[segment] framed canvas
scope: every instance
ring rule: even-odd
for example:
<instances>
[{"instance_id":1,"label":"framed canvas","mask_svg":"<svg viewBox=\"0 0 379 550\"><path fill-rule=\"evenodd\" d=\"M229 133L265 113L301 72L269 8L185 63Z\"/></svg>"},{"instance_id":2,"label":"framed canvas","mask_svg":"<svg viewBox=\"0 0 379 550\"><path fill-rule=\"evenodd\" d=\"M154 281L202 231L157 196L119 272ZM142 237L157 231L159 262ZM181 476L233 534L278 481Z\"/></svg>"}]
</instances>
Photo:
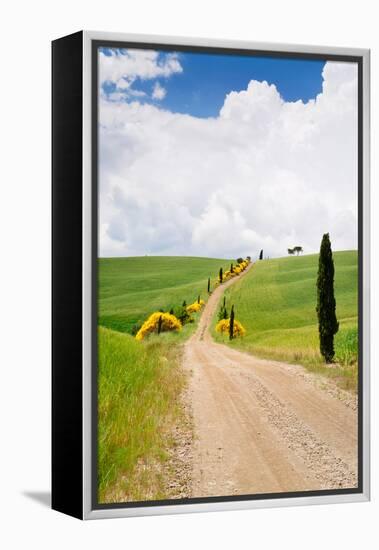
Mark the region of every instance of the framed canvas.
<instances>
[{"instance_id":1,"label":"framed canvas","mask_svg":"<svg viewBox=\"0 0 379 550\"><path fill-rule=\"evenodd\" d=\"M324 503L355 502L369 499L369 50L86 32L79 32L52 42L53 150L53 269L52 508L82 519Z\"/></svg>"}]
</instances>

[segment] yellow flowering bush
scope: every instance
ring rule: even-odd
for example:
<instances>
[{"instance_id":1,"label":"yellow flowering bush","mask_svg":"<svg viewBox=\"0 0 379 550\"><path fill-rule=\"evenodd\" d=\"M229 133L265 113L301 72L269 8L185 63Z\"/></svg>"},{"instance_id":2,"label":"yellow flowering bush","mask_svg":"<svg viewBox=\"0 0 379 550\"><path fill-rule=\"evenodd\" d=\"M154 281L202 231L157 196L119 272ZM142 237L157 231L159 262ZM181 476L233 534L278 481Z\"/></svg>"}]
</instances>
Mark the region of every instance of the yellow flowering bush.
<instances>
[{"instance_id":1,"label":"yellow flowering bush","mask_svg":"<svg viewBox=\"0 0 379 550\"><path fill-rule=\"evenodd\" d=\"M236 276L238 274L235 271L236 268L233 268L233 272L232 272L229 270L227 270L224 274L223 280L229 280L231 278Z\"/></svg>"},{"instance_id":2,"label":"yellow flowering bush","mask_svg":"<svg viewBox=\"0 0 379 550\"><path fill-rule=\"evenodd\" d=\"M197 302L197 301L192 304L188 305L187 308L186 307L188 313L195 313L201 310L205 303L204 300L200 300L200 302Z\"/></svg>"},{"instance_id":3,"label":"yellow flowering bush","mask_svg":"<svg viewBox=\"0 0 379 550\"><path fill-rule=\"evenodd\" d=\"M244 260L238 264L237 265L234 269L234 271L238 274L239 274L246 269L249 264L248 260Z\"/></svg>"},{"instance_id":4,"label":"yellow flowering bush","mask_svg":"<svg viewBox=\"0 0 379 550\"><path fill-rule=\"evenodd\" d=\"M217 323L216 327L216 331L222 333L229 335L230 319L222 319ZM245 329L239 321L235 320L234 319L233 328L233 337L241 337L245 335L246 334L246 330Z\"/></svg>"},{"instance_id":5,"label":"yellow flowering bush","mask_svg":"<svg viewBox=\"0 0 379 550\"><path fill-rule=\"evenodd\" d=\"M161 331L164 332L164 331L181 330L182 325L179 320L173 315L169 313L155 312L148 317L148 318L137 333L135 337L138 340L142 340L151 333L158 331L158 326L160 317L162 317Z\"/></svg>"}]
</instances>

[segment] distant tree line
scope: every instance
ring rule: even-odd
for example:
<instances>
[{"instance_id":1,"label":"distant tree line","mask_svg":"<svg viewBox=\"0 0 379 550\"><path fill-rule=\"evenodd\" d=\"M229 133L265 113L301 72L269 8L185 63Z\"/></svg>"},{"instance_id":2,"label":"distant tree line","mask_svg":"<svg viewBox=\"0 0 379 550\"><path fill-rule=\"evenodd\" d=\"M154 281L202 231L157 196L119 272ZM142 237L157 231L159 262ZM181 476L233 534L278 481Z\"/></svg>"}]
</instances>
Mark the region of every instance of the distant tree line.
<instances>
[{"instance_id":1,"label":"distant tree line","mask_svg":"<svg viewBox=\"0 0 379 550\"><path fill-rule=\"evenodd\" d=\"M300 255L298 254L303 253L303 248L300 246L295 246L295 247L287 249L289 255Z\"/></svg>"}]
</instances>

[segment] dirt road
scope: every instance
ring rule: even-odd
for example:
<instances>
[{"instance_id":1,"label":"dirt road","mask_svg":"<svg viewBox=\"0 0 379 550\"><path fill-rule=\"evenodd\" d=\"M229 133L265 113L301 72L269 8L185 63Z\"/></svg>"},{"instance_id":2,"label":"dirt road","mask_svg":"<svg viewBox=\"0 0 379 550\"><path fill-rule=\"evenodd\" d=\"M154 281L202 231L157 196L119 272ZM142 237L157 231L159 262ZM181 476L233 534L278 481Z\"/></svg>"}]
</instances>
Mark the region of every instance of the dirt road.
<instances>
[{"instance_id":1,"label":"dirt road","mask_svg":"<svg viewBox=\"0 0 379 550\"><path fill-rule=\"evenodd\" d=\"M194 429L192 487L192 497L283 492L356 487L357 482L357 412L349 401L336 397L337 393L320 387L320 380L307 372L303 367L259 359L253 356L214 342L209 331L210 324L224 290L238 278L226 282L213 292L205 307L196 332L185 346L185 367L191 371L189 393L189 399L193 415Z\"/></svg>"}]
</instances>

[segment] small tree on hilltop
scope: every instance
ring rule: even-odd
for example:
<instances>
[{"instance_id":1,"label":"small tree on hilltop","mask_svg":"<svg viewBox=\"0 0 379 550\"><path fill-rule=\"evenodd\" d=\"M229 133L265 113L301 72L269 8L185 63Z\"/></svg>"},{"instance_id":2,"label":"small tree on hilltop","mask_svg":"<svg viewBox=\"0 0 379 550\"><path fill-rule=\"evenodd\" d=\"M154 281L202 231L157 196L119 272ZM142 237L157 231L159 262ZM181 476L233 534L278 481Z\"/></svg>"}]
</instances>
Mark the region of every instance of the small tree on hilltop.
<instances>
[{"instance_id":1,"label":"small tree on hilltop","mask_svg":"<svg viewBox=\"0 0 379 550\"><path fill-rule=\"evenodd\" d=\"M240 264L243 260L243 258L239 257L237 260L237 264Z\"/></svg>"},{"instance_id":2,"label":"small tree on hilltop","mask_svg":"<svg viewBox=\"0 0 379 550\"><path fill-rule=\"evenodd\" d=\"M287 250L289 255L294 255L295 252L294 249L288 248Z\"/></svg>"},{"instance_id":3,"label":"small tree on hilltop","mask_svg":"<svg viewBox=\"0 0 379 550\"><path fill-rule=\"evenodd\" d=\"M297 254L298 255L303 252L303 248L300 246L296 246L293 248L293 252Z\"/></svg>"},{"instance_id":4,"label":"small tree on hilltop","mask_svg":"<svg viewBox=\"0 0 379 550\"><path fill-rule=\"evenodd\" d=\"M219 271L219 280L221 284L223 281L223 271L222 266Z\"/></svg>"},{"instance_id":5,"label":"small tree on hilltop","mask_svg":"<svg viewBox=\"0 0 379 550\"><path fill-rule=\"evenodd\" d=\"M336 317L336 303L334 293L334 264L329 234L327 233L323 235L320 250L317 283L317 305L316 309L318 317L320 351L326 362L331 363L334 357L334 335L338 332L339 324Z\"/></svg>"},{"instance_id":6,"label":"small tree on hilltop","mask_svg":"<svg viewBox=\"0 0 379 550\"><path fill-rule=\"evenodd\" d=\"M260 252L259 256L259 260L263 260L263 248Z\"/></svg>"},{"instance_id":7,"label":"small tree on hilltop","mask_svg":"<svg viewBox=\"0 0 379 550\"><path fill-rule=\"evenodd\" d=\"M234 305L232 305L230 316L229 327L229 339L232 340L234 335Z\"/></svg>"}]
</instances>

